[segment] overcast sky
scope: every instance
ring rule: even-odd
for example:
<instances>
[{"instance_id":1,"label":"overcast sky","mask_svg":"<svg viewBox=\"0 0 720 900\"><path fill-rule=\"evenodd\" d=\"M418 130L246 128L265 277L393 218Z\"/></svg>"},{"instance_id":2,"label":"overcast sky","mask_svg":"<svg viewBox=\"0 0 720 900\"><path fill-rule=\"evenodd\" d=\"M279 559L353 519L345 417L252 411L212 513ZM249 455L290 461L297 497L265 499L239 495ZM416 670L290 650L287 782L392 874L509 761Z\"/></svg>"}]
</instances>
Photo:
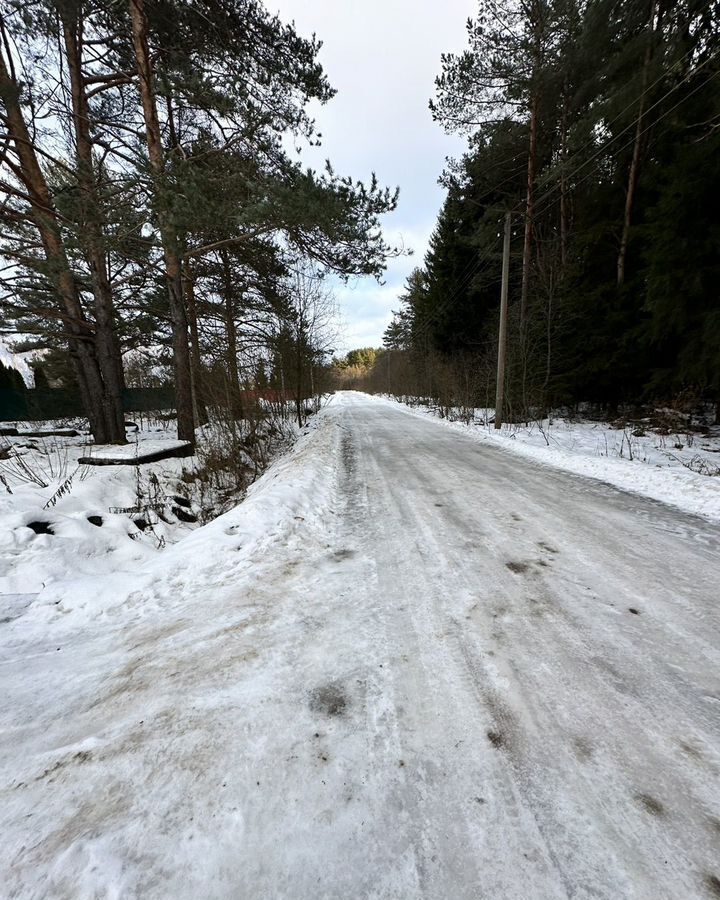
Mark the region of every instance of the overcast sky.
<instances>
[{"instance_id":1,"label":"overcast sky","mask_svg":"<svg viewBox=\"0 0 720 900\"><path fill-rule=\"evenodd\" d=\"M365 346L379 346L407 273L422 260L444 193L437 183L446 156L462 152L463 140L447 136L432 120L427 104L434 91L434 77L439 73L441 52L462 50L465 45L465 21L475 12L476 0L303 0L266 0L267 7L286 21L294 21L301 36L315 33L324 43L319 57L337 94L326 106L315 111L324 146L303 156L316 169L329 157L337 173L367 180L374 170L382 184L400 187L399 209L385 219L384 230L389 243L401 242L415 251L414 256L391 261L382 287L371 279L360 279L336 290L345 327L338 351Z\"/></svg>"}]
</instances>

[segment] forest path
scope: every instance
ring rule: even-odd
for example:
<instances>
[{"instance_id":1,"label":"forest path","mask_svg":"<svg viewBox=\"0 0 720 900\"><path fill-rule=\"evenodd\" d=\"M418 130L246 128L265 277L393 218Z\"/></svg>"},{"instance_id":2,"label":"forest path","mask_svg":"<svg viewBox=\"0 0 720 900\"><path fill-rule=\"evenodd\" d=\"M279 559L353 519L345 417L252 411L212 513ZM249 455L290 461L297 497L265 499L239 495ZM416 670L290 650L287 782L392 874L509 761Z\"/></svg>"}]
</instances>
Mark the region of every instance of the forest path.
<instances>
[{"instance_id":1,"label":"forest path","mask_svg":"<svg viewBox=\"0 0 720 900\"><path fill-rule=\"evenodd\" d=\"M4 776L0 820L5 839L4 882L8 897L354 898L527 900L531 898L711 898L720 895L720 553L720 529L659 504L521 459L374 398L348 393L334 397L301 451L264 477L267 488L173 549L166 587L144 588L77 628L71 612L53 613L45 632L15 621L0 666L13 719L0 732ZM238 568L243 524L268 496L288 497L312 466L328 490L307 492L306 507L277 517L279 531Z\"/></svg>"}]
</instances>

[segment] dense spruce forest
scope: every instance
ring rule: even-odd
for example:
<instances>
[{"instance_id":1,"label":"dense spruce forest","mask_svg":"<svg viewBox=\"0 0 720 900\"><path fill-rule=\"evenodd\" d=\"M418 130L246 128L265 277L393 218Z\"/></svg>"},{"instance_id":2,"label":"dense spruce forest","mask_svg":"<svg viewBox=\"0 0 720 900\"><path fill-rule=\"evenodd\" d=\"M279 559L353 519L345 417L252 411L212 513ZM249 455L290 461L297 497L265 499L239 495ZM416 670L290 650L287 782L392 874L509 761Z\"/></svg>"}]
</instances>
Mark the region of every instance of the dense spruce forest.
<instances>
[{"instance_id":1,"label":"dense spruce forest","mask_svg":"<svg viewBox=\"0 0 720 900\"><path fill-rule=\"evenodd\" d=\"M101 0L4 0L0 14L0 111L3 133L0 149L0 312L3 336L14 338L15 351L39 350L38 364L53 385L78 392L96 442L125 442L122 394L129 383L136 387L164 380L174 385L179 437L193 445L196 427L207 420L207 408L230 410L232 419L243 419L243 393L270 386L296 401L299 419L317 367L324 361L332 302L325 285L329 276L381 275L390 250L378 229L378 216L395 208L397 194L371 180L366 184L335 173L330 164L319 173L297 163L294 150L320 140L307 104L328 102L334 93L318 61L319 41L301 37L256 0L167 0L108 3Z\"/></svg>"},{"instance_id":2,"label":"dense spruce forest","mask_svg":"<svg viewBox=\"0 0 720 900\"><path fill-rule=\"evenodd\" d=\"M444 55L431 110L440 127L469 135L468 151L461 159L449 161L441 180L448 190L423 264L411 273L384 341L388 352L360 382L377 390L442 398L447 404L492 406L495 399L504 215L511 212L506 383L506 415L521 418L550 408L587 402L614 411L619 405L646 402L689 405L720 400L720 4L703 0L480 0L476 17L467 23L468 47L461 55Z\"/></svg>"}]
</instances>

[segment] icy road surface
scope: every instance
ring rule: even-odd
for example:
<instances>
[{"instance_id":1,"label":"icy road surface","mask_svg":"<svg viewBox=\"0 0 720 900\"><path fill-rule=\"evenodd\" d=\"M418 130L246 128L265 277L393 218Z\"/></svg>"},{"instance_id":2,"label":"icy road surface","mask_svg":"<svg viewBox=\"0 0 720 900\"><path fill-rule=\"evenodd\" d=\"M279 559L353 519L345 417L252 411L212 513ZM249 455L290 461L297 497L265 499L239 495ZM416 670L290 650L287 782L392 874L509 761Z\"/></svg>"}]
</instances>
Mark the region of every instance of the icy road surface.
<instances>
[{"instance_id":1,"label":"icy road surface","mask_svg":"<svg viewBox=\"0 0 720 900\"><path fill-rule=\"evenodd\" d=\"M720 896L720 529L657 504L517 457L367 397L346 393L335 398L293 454L272 468L243 505L166 551L155 570L122 579L80 581L21 603L1 626L2 762L0 895L15 898L406 898L520 900L531 898L711 898Z\"/></svg>"}]
</instances>

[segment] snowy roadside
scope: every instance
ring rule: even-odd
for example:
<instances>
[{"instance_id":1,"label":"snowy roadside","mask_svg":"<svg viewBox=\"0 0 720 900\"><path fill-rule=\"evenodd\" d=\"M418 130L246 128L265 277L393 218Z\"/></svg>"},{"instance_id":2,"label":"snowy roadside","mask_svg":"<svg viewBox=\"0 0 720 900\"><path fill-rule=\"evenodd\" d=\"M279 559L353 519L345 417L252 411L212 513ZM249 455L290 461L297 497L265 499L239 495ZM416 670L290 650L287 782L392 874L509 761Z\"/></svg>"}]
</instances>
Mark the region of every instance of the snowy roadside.
<instances>
[{"instance_id":1,"label":"snowy roadside","mask_svg":"<svg viewBox=\"0 0 720 900\"><path fill-rule=\"evenodd\" d=\"M61 613L84 606L90 615L118 605L134 590L156 586L150 593L161 597L168 572L174 576L188 568L202 581L231 562L234 569L248 558L258 546L282 538L283 529L318 515L322 508L323 454L308 449L323 437L323 412L308 423L291 448L277 457L236 506L203 526L197 524L197 510L181 494L185 468L192 459L167 459L155 464L112 467L76 467L76 458L89 448L63 440L53 448L55 476L45 488L33 483L13 485L13 494L0 498L0 521L4 529L0 540L0 618L13 616L28 606L56 606ZM168 500L149 528L134 513L139 496L149 486ZM172 429L159 439L155 433L141 434L138 446L156 448L176 443ZM73 474L67 489L50 508L44 505ZM48 533L34 533L38 525L48 527ZM314 464L306 464L310 453Z\"/></svg>"},{"instance_id":2,"label":"snowy roadside","mask_svg":"<svg viewBox=\"0 0 720 900\"><path fill-rule=\"evenodd\" d=\"M116 571L134 572L160 550L196 528L200 512L190 498L193 486L183 481L185 469L193 467L194 459L171 458L155 464L119 466L86 466L78 461L86 455L102 455L104 448L95 448L83 434L27 438L27 426L19 435L3 437L0 454L0 595L37 593L47 585L84 575L103 576ZM169 448L177 444L174 429L163 423L129 435L130 443L121 450L132 455L150 449Z\"/></svg>"},{"instance_id":3,"label":"snowy roadside","mask_svg":"<svg viewBox=\"0 0 720 900\"><path fill-rule=\"evenodd\" d=\"M720 429L709 435L686 435L664 436L649 432L641 436L613 429L606 423L554 419L549 427L546 419L542 431L535 423L526 428L507 424L498 432L486 422L486 411L477 411L480 420L469 424L440 417L435 409L424 406L410 406L392 397L376 396L377 400L472 437L476 441L488 443L527 459L575 474L596 479L620 488L673 506L687 513L702 516L714 522L720 522L720 477L701 474L686 467L695 462L704 463L713 471L720 465Z\"/></svg>"},{"instance_id":4,"label":"snowy roadside","mask_svg":"<svg viewBox=\"0 0 720 900\"><path fill-rule=\"evenodd\" d=\"M107 448L94 448L86 435L74 433L27 439L27 425L19 435L2 437L0 456L0 622L13 619L29 607L58 603L63 610L82 603L96 610L121 603L134 584L162 583L162 571L180 567L198 549L197 563L211 569L230 544L233 552L243 543L243 553L232 555L235 562L251 552L253 543L271 539L277 522L284 521L286 508L297 500L296 486L283 480L284 467L295 469L322 417L311 418L302 435L288 422L272 445L268 474L241 492L223 489L213 469L203 475L207 455L164 459L158 462L125 466L90 466L79 463L85 455L101 456ZM173 422L149 422L129 437L130 443L121 450L132 456L174 447L177 443ZM229 512L203 526L208 518L233 505ZM272 502L264 494L271 482L275 485ZM211 453L220 438L208 437Z\"/></svg>"},{"instance_id":5,"label":"snowy roadside","mask_svg":"<svg viewBox=\"0 0 720 900\"><path fill-rule=\"evenodd\" d=\"M149 554L123 569L84 565L75 576L58 579L19 601L0 624L0 669L6 701L0 712L0 829L4 837L0 881L11 896L95 897L109 889L113 896L158 896L150 882L162 871L172 873L172 885L160 896L214 896L206 881L227 866L243 825L236 810L249 782L234 769L241 750L254 761L262 748L254 748L251 729L267 709L261 705L275 668L286 665L284 640L270 641L279 605L289 606L286 621L300 614L285 593L295 565L317 549L319 559L327 555L327 532L334 522L341 433L332 402L308 424L292 448L274 461L250 489L243 503L158 553ZM258 647L258 629L269 634L265 652Z\"/></svg>"},{"instance_id":6,"label":"snowy roadside","mask_svg":"<svg viewBox=\"0 0 720 900\"><path fill-rule=\"evenodd\" d=\"M238 578L253 569L254 558L273 545L286 546L294 531L321 528L329 512L337 477L337 455L334 451L338 438L332 407L322 410L310 420L290 450L276 459L256 482L250 486L243 501L227 512L184 537L148 562L141 572L144 608L172 606L181 593L183 600L194 600L216 584L238 583ZM103 608L116 603L110 592L104 597ZM46 602L55 602L52 592L47 592ZM97 582L90 578L88 587L94 590ZM71 602L63 598L62 607L67 609ZM94 608L98 600L96 593L91 602Z\"/></svg>"}]
</instances>

